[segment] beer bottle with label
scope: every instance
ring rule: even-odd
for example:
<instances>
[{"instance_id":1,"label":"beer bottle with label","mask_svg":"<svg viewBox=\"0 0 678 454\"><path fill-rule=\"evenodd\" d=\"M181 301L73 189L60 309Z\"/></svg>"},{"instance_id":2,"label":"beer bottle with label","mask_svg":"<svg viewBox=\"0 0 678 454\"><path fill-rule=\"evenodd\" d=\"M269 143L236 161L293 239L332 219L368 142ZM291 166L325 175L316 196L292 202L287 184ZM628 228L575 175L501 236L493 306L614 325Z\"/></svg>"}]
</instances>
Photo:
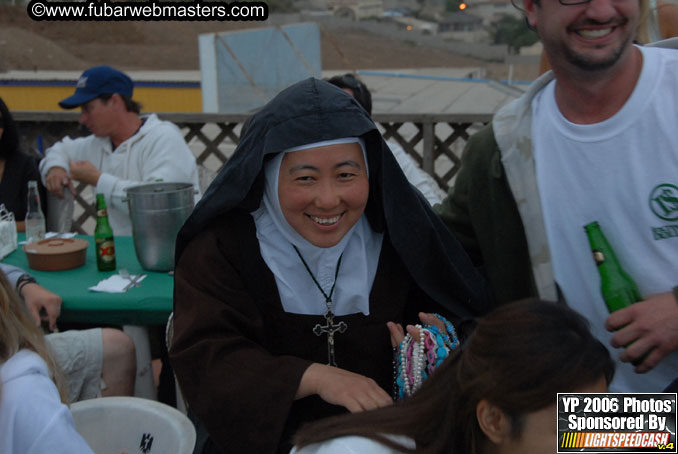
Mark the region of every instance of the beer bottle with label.
<instances>
[{"instance_id":1,"label":"beer bottle with label","mask_svg":"<svg viewBox=\"0 0 678 454\"><path fill-rule=\"evenodd\" d=\"M597 268L601 278L601 289L603 298L610 312L627 307L636 302L642 300L636 284L621 266L615 254L597 222L593 222L588 224L584 227L587 234Z\"/></svg>"},{"instance_id":2,"label":"beer bottle with label","mask_svg":"<svg viewBox=\"0 0 678 454\"><path fill-rule=\"evenodd\" d=\"M113 232L108 220L104 194L96 194L96 205L97 217L94 235L96 252L97 266L99 271L108 271L115 270L116 264L114 240Z\"/></svg>"}]
</instances>

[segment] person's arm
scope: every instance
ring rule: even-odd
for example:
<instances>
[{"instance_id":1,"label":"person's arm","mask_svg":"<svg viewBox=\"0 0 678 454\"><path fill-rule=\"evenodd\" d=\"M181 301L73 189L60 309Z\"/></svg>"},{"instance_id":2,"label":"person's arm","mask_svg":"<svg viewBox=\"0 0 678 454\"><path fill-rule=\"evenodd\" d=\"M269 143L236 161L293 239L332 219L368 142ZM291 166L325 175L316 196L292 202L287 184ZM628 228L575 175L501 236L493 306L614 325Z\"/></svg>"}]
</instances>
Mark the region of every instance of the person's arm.
<instances>
[{"instance_id":1,"label":"person's arm","mask_svg":"<svg viewBox=\"0 0 678 454\"><path fill-rule=\"evenodd\" d=\"M28 281L18 285L19 295L23 298L25 305L35 321L36 325L40 325L43 320L47 322L50 331L56 330L56 322L60 314L62 302L62 298L33 281Z\"/></svg>"},{"instance_id":2,"label":"person's arm","mask_svg":"<svg viewBox=\"0 0 678 454\"><path fill-rule=\"evenodd\" d=\"M94 186L96 187L99 179L102 174L96 166L89 161L71 161L69 169L71 179Z\"/></svg>"},{"instance_id":3,"label":"person's arm","mask_svg":"<svg viewBox=\"0 0 678 454\"><path fill-rule=\"evenodd\" d=\"M44 158L40 161L39 168L42 181L47 191L60 198L63 198L63 190L66 186L72 191L74 190L69 171L71 161L77 161L86 160L86 152L92 145L94 137L89 137L74 139L66 137L46 150Z\"/></svg>"},{"instance_id":4,"label":"person's arm","mask_svg":"<svg viewBox=\"0 0 678 454\"><path fill-rule=\"evenodd\" d=\"M343 406L351 412L357 412L371 410L393 404L392 398L370 378L339 368L313 362L306 370L302 377L294 399L299 399L313 395L317 395L330 404Z\"/></svg>"},{"instance_id":5,"label":"person's arm","mask_svg":"<svg viewBox=\"0 0 678 454\"><path fill-rule=\"evenodd\" d=\"M24 270L18 267L4 263L0 263L0 269L6 276L10 284L15 288L16 288L19 279L22 275L26 274Z\"/></svg>"},{"instance_id":6,"label":"person's arm","mask_svg":"<svg viewBox=\"0 0 678 454\"><path fill-rule=\"evenodd\" d=\"M488 124L469 138L462 157L462 163L456 181L443 202L433 208L463 247L479 271L486 276L493 291L496 304L504 304L511 301L538 295L524 225L502 164L501 155L493 133L492 124Z\"/></svg>"},{"instance_id":7,"label":"person's arm","mask_svg":"<svg viewBox=\"0 0 678 454\"><path fill-rule=\"evenodd\" d=\"M345 406L355 411L378 406L391 398L370 379L348 371L319 364L288 354L274 354L266 347L270 342L271 331L285 330L266 317L260 299L256 300L241 277L243 272L239 249L242 243L236 230L221 226L202 233L191 241L180 259L175 271L175 304L174 335L170 357L180 385L189 405L210 433L217 446L237 452L274 452L294 403L297 399L316 394L330 403ZM227 434L222 427L230 427Z\"/></svg>"},{"instance_id":8,"label":"person's arm","mask_svg":"<svg viewBox=\"0 0 678 454\"><path fill-rule=\"evenodd\" d=\"M64 188L68 188L71 192L75 192L71 177L66 169L58 166L55 166L50 168L45 175L44 179L46 188L47 188L48 192L59 198L64 198Z\"/></svg>"},{"instance_id":9,"label":"person's arm","mask_svg":"<svg viewBox=\"0 0 678 454\"><path fill-rule=\"evenodd\" d=\"M665 39L678 36L678 5L673 4L661 1L658 4L657 12L658 16L658 24L663 38Z\"/></svg>"},{"instance_id":10,"label":"person's arm","mask_svg":"<svg viewBox=\"0 0 678 454\"><path fill-rule=\"evenodd\" d=\"M131 186L159 181L192 183L199 192L197 165L195 157L190 150L179 130L172 123L165 123L154 126L152 130L132 145L130 152L135 163L141 166L141 178L137 180L124 178L104 172L99 175L96 185L96 192L104 194L108 208L116 208L122 211L128 211L125 188Z\"/></svg>"},{"instance_id":11,"label":"person's arm","mask_svg":"<svg viewBox=\"0 0 678 454\"><path fill-rule=\"evenodd\" d=\"M31 369L29 373L3 384L3 413L12 415L12 423L0 428L0 435L11 429L15 435L12 440L13 448L12 453L88 454L93 452L76 430L71 412L67 406L61 402L57 389L49 376L46 364L34 353L23 349L15 354L24 366Z\"/></svg>"},{"instance_id":12,"label":"person's arm","mask_svg":"<svg viewBox=\"0 0 678 454\"><path fill-rule=\"evenodd\" d=\"M678 289L673 291L650 295L643 300L628 307L614 312L609 316L606 322L606 328L610 331L616 331L611 340L612 346L617 348L626 346L620 356L621 361L632 362L641 358L647 353L642 362L636 366L635 371L639 373L644 373L653 369L669 354L678 349Z\"/></svg>"},{"instance_id":13,"label":"person's arm","mask_svg":"<svg viewBox=\"0 0 678 454\"><path fill-rule=\"evenodd\" d=\"M174 318L174 335L170 352L170 359L183 393L189 406L208 430L213 441L222 449L237 452L275 452L296 394L302 375L312 362L291 356L275 356L261 346L269 334L263 316L240 276L241 270L236 258L237 241L233 230L225 228L222 233L203 232L187 246L175 270Z\"/></svg>"},{"instance_id":14,"label":"person's arm","mask_svg":"<svg viewBox=\"0 0 678 454\"><path fill-rule=\"evenodd\" d=\"M53 331L56 327L56 320L60 314L62 299L57 295L51 292L38 284L35 278L18 267L6 264L0 264L0 269L7 277L11 285L13 285L24 301L26 307L38 327L43 319L49 323L49 328Z\"/></svg>"}]
</instances>

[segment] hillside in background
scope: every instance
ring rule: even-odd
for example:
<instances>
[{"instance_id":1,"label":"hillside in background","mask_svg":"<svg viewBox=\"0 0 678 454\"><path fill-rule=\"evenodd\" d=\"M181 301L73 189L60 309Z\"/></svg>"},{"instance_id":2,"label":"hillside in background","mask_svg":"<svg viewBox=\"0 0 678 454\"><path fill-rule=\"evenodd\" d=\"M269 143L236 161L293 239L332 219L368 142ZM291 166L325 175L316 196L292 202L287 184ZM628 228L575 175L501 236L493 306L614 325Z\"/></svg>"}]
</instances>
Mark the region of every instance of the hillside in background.
<instances>
[{"instance_id":1,"label":"hillside in background","mask_svg":"<svg viewBox=\"0 0 678 454\"><path fill-rule=\"evenodd\" d=\"M107 64L128 70L199 70L198 35L204 33L231 31L271 26L277 21L274 15L266 22L41 22L30 20L24 6L0 6L0 71L15 70L80 70L93 65ZM415 44L403 32L403 40L395 40L371 34L368 29L360 30L354 26L345 27L340 23L323 25L322 42L323 69L396 69L416 67L485 67L489 78L505 79L508 74L508 66L502 63L491 63L471 57L457 55L449 51ZM537 74L536 64L515 65L513 79L532 80Z\"/></svg>"}]
</instances>

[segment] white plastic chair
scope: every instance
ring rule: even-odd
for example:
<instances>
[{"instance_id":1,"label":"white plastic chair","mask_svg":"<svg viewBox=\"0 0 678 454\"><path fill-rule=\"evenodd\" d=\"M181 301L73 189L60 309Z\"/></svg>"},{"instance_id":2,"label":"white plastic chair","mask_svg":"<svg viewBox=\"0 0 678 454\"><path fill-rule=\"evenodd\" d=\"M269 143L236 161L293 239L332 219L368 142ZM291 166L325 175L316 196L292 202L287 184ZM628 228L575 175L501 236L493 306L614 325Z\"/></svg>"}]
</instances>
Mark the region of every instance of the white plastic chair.
<instances>
[{"instance_id":1,"label":"white plastic chair","mask_svg":"<svg viewBox=\"0 0 678 454\"><path fill-rule=\"evenodd\" d=\"M196 440L196 431L188 417L172 407L156 401L135 397L103 397L76 402L70 406L77 430L96 454L117 454L126 452L148 454L192 454Z\"/></svg>"}]
</instances>

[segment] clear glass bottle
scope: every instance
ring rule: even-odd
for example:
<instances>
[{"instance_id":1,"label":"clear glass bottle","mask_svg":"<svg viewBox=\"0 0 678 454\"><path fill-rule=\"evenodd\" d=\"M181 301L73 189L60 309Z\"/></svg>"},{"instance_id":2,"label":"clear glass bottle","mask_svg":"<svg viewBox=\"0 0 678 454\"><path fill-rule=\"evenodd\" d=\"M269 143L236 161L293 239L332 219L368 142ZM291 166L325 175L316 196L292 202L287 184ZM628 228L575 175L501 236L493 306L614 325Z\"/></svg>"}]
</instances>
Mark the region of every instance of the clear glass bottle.
<instances>
[{"instance_id":1,"label":"clear glass bottle","mask_svg":"<svg viewBox=\"0 0 678 454\"><path fill-rule=\"evenodd\" d=\"M27 210L25 220L26 241L29 243L39 241L44 239L46 230L45 223L45 217L41 208L40 197L38 189L37 181L31 179L28 183Z\"/></svg>"}]
</instances>

